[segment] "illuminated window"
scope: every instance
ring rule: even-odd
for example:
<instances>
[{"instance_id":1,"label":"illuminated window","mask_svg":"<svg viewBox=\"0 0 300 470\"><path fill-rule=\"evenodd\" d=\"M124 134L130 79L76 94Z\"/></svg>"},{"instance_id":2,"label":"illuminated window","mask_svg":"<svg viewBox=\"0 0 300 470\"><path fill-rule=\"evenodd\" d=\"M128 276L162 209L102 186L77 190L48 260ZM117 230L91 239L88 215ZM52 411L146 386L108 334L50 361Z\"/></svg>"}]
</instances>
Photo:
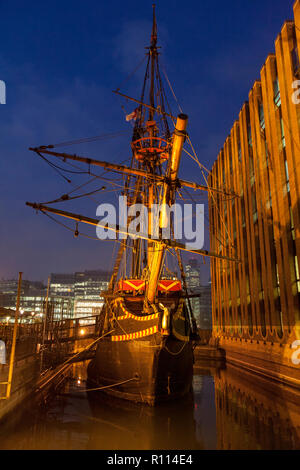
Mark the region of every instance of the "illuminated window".
<instances>
[{"instance_id":1,"label":"illuminated window","mask_svg":"<svg viewBox=\"0 0 300 470\"><path fill-rule=\"evenodd\" d=\"M276 262L276 286L278 293L279 297L280 295L280 285L279 276L278 265Z\"/></svg>"}]
</instances>

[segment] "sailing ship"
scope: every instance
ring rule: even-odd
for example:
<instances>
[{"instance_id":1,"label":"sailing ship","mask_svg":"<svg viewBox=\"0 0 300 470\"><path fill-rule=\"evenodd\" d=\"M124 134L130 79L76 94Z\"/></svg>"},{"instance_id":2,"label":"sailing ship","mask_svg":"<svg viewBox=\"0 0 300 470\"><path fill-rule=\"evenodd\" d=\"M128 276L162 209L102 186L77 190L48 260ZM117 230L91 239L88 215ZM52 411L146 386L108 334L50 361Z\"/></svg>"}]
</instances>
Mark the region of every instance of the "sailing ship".
<instances>
[{"instance_id":1,"label":"sailing ship","mask_svg":"<svg viewBox=\"0 0 300 470\"><path fill-rule=\"evenodd\" d=\"M191 391L193 374L193 349L198 336L196 323L191 306L181 255L182 249L206 256L223 257L205 250L192 250L175 239L172 219L162 210L157 221L160 237L154 240L148 235L131 237L127 231L130 217L127 221L127 228L116 226L107 228L118 233L125 231L126 237L121 240L107 291L101 293L105 300L100 316L99 340L95 355L88 367L88 377L93 389L100 389L110 395L127 400L155 405L160 402L182 397ZM44 158L56 157L64 162L70 160L96 166L121 174L126 178L122 192L127 198L129 206L140 203L149 208L149 233L151 233L151 207L155 204L160 204L162 208L172 205L175 201L177 190L182 187L204 190L208 190L207 186L179 179L178 174L183 146L187 136L187 115L181 112L176 118L166 110L166 98L160 73L159 50L157 43L157 26L154 6L151 42L146 54L147 65L140 99L132 98L116 90L117 94L136 103L137 107L128 119L134 118L134 125L131 144L132 156L130 166L101 161L72 154L56 152L53 145L29 148ZM99 220L57 209L43 204L25 203L38 211L59 215L83 223L99 226ZM176 259L179 275L167 270L165 260L167 252L171 252ZM163 230L169 225L171 229L168 240L162 236ZM119 269L125 259L126 271ZM174 131L170 131L170 119L174 125Z\"/></svg>"}]
</instances>

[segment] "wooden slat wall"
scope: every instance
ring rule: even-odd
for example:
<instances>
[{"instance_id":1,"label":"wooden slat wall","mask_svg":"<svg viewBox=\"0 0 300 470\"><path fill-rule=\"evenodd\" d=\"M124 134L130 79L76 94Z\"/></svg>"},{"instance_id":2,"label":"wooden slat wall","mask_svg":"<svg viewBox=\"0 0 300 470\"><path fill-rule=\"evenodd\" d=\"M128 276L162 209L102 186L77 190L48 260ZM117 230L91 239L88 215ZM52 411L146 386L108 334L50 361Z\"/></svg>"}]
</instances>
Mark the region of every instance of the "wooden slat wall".
<instances>
[{"instance_id":1,"label":"wooden slat wall","mask_svg":"<svg viewBox=\"0 0 300 470\"><path fill-rule=\"evenodd\" d=\"M268 341L272 343L285 343L300 319L299 298L299 284L296 277L295 256L300 264L300 105L292 102L293 82L300 79L300 73L295 75L292 52L296 45L300 54L300 0L294 3L294 22L286 22L275 42L275 54L268 56L262 69L260 81L256 81L249 95L249 101L245 103L213 166L208 183L214 187L232 190L241 197L232 200L221 195L209 195L210 233L212 250L228 256L236 256L243 261L238 265L220 260L211 260L213 329L215 336L220 337ZM276 105L274 99L274 81L278 78L281 106ZM290 191L287 185L286 164L288 168ZM261 105L263 109L264 125L260 117ZM282 124L284 131L284 141L282 137ZM294 238L291 230L294 223Z\"/></svg>"}]
</instances>

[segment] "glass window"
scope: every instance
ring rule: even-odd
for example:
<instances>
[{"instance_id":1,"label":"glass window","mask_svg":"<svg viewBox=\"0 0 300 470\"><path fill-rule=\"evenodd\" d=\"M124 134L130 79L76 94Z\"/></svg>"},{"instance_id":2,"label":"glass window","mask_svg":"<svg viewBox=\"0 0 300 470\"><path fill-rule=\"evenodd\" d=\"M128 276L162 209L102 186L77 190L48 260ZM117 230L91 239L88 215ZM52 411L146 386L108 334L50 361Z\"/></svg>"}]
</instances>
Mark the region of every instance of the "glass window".
<instances>
[{"instance_id":1,"label":"glass window","mask_svg":"<svg viewBox=\"0 0 300 470\"><path fill-rule=\"evenodd\" d=\"M279 286L280 285L279 278L278 264L276 262L276 286Z\"/></svg>"},{"instance_id":2,"label":"glass window","mask_svg":"<svg viewBox=\"0 0 300 470\"><path fill-rule=\"evenodd\" d=\"M299 77L300 73L300 66L298 50L297 46L291 51L293 70L293 72L296 77Z\"/></svg>"},{"instance_id":3,"label":"glass window","mask_svg":"<svg viewBox=\"0 0 300 470\"><path fill-rule=\"evenodd\" d=\"M242 161L242 157L241 144L239 140L238 145L238 157L240 163Z\"/></svg>"},{"instance_id":4,"label":"glass window","mask_svg":"<svg viewBox=\"0 0 300 470\"><path fill-rule=\"evenodd\" d=\"M274 97L274 102L277 107L279 107L281 106L281 102L280 91L278 78L278 76L274 82L273 81Z\"/></svg>"},{"instance_id":5,"label":"glass window","mask_svg":"<svg viewBox=\"0 0 300 470\"><path fill-rule=\"evenodd\" d=\"M262 103L260 103L259 106L259 115L260 125L262 129L265 129L265 122L264 115L264 111Z\"/></svg>"},{"instance_id":6,"label":"glass window","mask_svg":"<svg viewBox=\"0 0 300 470\"><path fill-rule=\"evenodd\" d=\"M230 173L231 175L233 172L232 157L231 155L230 155L229 154L229 159Z\"/></svg>"},{"instance_id":7,"label":"glass window","mask_svg":"<svg viewBox=\"0 0 300 470\"><path fill-rule=\"evenodd\" d=\"M252 192L252 201L253 217L253 222L256 223L258 219L257 205L256 196L254 190Z\"/></svg>"},{"instance_id":8,"label":"glass window","mask_svg":"<svg viewBox=\"0 0 300 470\"><path fill-rule=\"evenodd\" d=\"M298 259L296 255L294 259L295 265L295 272L296 278L297 288L298 294L300 291L300 279L299 272Z\"/></svg>"},{"instance_id":9,"label":"glass window","mask_svg":"<svg viewBox=\"0 0 300 470\"><path fill-rule=\"evenodd\" d=\"M295 240L295 230L294 223L293 212L291 206L290 207L290 213L291 227L291 231L293 240Z\"/></svg>"},{"instance_id":10,"label":"glass window","mask_svg":"<svg viewBox=\"0 0 300 470\"><path fill-rule=\"evenodd\" d=\"M284 128L283 119L281 116L280 120L281 136L282 144L284 149L286 146L285 137Z\"/></svg>"},{"instance_id":11,"label":"glass window","mask_svg":"<svg viewBox=\"0 0 300 470\"><path fill-rule=\"evenodd\" d=\"M251 126L249 123L248 126L247 130L248 136L248 143L251 148L252 146L252 139Z\"/></svg>"},{"instance_id":12,"label":"glass window","mask_svg":"<svg viewBox=\"0 0 300 470\"><path fill-rule=\"evenodd\" d=\"M265 141L265 157L266 167L268 167L269 163L269 152L268 148L267 141Z\"/></svg>"},{"instance_id":13,"label":"glass window","mask_svg":"<svg viewBox=\"0 0 300 470\"><path fill-rule=\"evenodd\" d=\"M287 191L290 192L289 176L288 165L287 160L285 160L285 167L286 179Z\"/></svg>"},{"instance_id":14,"label":"glass window","mask_svg":"<svg viewBox=\"0 0 300 470\"><path fill-rule=\"evenodd\" d=\"M272 201L271 192L269 192L269 196L267 198L266 204L266 208L269 209L272 207Z\"/></svg>"}]
</instances>

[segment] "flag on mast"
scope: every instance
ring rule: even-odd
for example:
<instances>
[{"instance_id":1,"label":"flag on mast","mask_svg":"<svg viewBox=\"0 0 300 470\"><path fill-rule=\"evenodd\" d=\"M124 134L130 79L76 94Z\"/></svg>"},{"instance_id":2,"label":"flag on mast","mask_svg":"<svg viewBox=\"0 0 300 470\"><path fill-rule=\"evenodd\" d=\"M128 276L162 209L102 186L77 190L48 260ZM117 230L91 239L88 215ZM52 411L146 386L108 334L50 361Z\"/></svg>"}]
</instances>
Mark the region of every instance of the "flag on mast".
<instances>
[{"instance_id":1,"label":"flag on mast","mask_svg":"<svg viewBox=\"0 0 300 470\"><path fill-rule=\"evenodd\" d=\"M138 109L137 107L133 112L127 115L126 116L126 121L129 122L129 121L134 120L135 121L137 117L137 113Z\"/></svg>"}]
</instances>

